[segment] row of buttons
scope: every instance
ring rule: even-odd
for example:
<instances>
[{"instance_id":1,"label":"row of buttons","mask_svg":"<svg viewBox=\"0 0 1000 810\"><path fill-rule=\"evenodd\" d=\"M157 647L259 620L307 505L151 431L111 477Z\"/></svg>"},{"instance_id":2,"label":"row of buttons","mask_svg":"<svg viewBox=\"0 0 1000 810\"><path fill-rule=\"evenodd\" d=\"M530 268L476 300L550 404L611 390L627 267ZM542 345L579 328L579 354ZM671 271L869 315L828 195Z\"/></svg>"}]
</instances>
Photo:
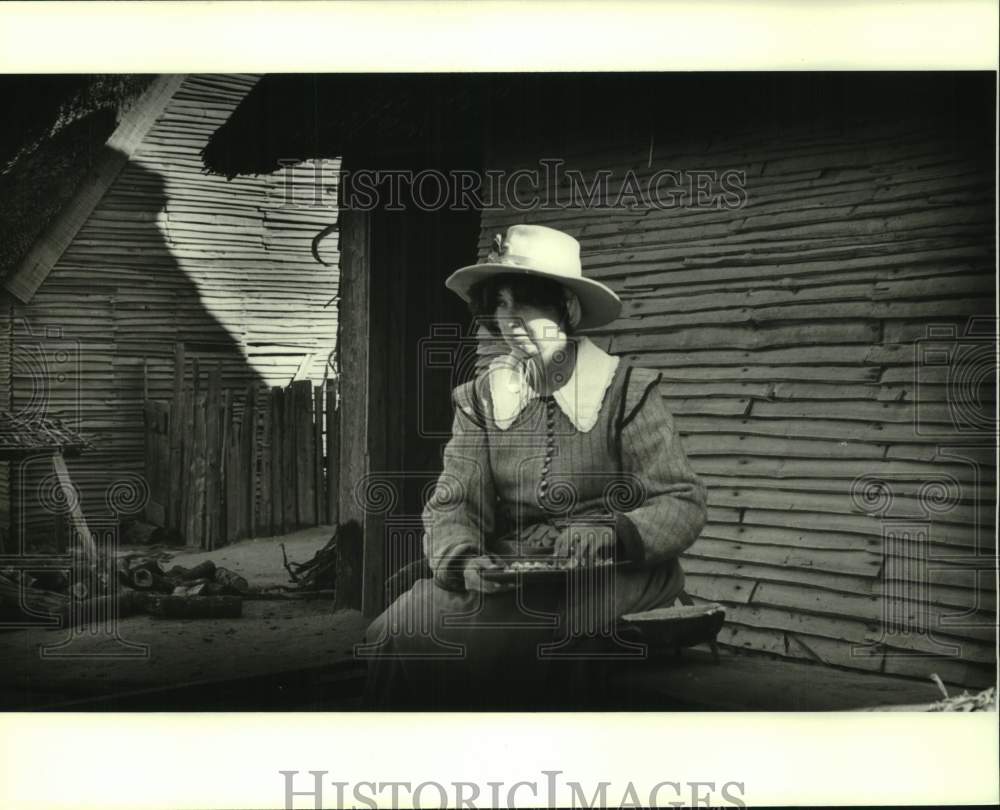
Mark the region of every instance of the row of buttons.
<instances>
[{"instance_id":1,"label":"row of buttons","mask_svg":"<svg viewBox=\"0 0 1000 810\"><path fill-rule=\"evenodd\" d=\"M541 397L546 405L546 447L542 470L542 474L538 489L540 499L545 496L549 485L548 476L555 447L555 433L556 403L554 397Z\"/></svg>"}]
</instances>

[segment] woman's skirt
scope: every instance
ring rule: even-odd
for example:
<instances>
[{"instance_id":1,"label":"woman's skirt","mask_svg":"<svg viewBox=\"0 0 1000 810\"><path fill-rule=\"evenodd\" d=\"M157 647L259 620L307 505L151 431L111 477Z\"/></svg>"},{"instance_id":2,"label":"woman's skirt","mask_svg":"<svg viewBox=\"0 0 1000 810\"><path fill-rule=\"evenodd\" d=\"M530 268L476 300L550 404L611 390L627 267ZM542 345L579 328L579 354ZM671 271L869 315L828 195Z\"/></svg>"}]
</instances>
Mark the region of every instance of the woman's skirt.
<instances>
[{"instance_id":1,"label":"woman's skirt","mask_svg":"<svg viewBox=\"0 0 1000 810\"><path fill-rule=\"evenodd\" d=\"M684 576L677 560L658 566L636 570L598 568L540 582L523 581L516 589L494 594L448 591L429 579L420 579L373 621L357 654L368 660L366 707L376 709L502 709L543 708L574 691L602 661L645 658L645 646L620 637L616 621L621 615L671 605L683 588Z\"/></svg>"}]
</instances>

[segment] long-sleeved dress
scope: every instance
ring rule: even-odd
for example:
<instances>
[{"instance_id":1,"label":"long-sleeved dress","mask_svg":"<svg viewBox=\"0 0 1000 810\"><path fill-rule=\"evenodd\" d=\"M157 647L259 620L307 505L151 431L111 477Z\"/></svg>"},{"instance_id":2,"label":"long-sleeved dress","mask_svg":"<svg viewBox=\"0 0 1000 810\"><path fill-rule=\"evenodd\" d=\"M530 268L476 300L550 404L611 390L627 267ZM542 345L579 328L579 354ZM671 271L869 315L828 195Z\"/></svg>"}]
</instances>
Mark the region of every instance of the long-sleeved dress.
<instances>
[{"instance_id":1,"label":"long-sleeved dress","mask_svg":"<svg viewBox=\"0 0 1000 810\"><path fill-rule=\"evenodd\" d=\"M368 695L371 702L388 706L444 706L459 694L528 688L551 671L545 664L562 656L579 657L579 637L601 636L624 657L635 652L614 638L614 620L623 614L672 604L684 584L678 556L696 540L706 521L706 487L690 467L670 414L658 390L659 373L620 362L608 371L607 385L583 431L580 418L570 419L554 397L532 397L511 420L495 413L488 374L455 388L452 436L444 449L443 470L423 513L425 552L433 577L419 580L368 627L366 655L370 657ZM629 560L630 566L597 569L593 576L564 578L565 583L526 585L504 593L485 595L464 590L463 563L471 556L511 552L510 538L524 537L532 526L568 521L583 531L595 526L614 532L617 558Z\"/></svg>"}]
</instances>

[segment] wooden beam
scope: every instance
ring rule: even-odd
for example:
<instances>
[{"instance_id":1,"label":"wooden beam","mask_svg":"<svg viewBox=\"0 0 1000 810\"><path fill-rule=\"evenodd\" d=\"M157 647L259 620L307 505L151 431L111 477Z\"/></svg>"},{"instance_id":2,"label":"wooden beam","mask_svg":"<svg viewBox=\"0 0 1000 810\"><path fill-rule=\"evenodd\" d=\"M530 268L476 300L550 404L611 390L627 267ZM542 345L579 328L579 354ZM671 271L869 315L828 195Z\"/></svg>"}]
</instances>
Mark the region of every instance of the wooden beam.
<instances>
[{"instance_id":1,"label":"wooden beam","mask_svg":"<svg viewBox=\"0 0 1000 810\"><path fill-rule=\"evenodd\" d=\"M314 443L312 421L312 383L307 379L293 382L291 386L294 412L294 451L295 465L297 526L305 528L316 524L315 505L313 457Z\"/></svg>"},{"instance_id":2,"label":"wooden beam","mask_svg":"<svg viewBox=\"0 0 1000 810\"><path fill-rule=\"evenodd\" d=\"M129 160L134 154L184 80L186 75L160 75L122 118L117 127L103 147L92 172L84 181L73 197L4 283L6 289L23 303L28 303L76 236L79 231Z\"/></svg>"},{"instance_id":3,"label":"wooden beam","mask_svg":"<svg viewBox=\"0 0 1000 810\"><path fill-rule=\"evenodd\" d=\"M257 384L253 382L246 386L246 409L244 413L244 422L243 444L245 480L241 483L244 498L243 509L243 519L245 523L245 536L256 537L255 530L257 501L256 497L257 463L259 451L258 433Z\"/></svg>"},{"instance_id":4,"label":"wooden beam","mask_svg":"<svg viewBox=\"0 0 1000 810\"><path fill-rule=\"evenodd\" d=\"M270 389L264 388L261 393L262 405L259 416L261 425L261 443L259 447L260 471L260 492L259 509L256 516L255 536L267 537L272 536L271 526L273 501L272 474L273 410L272 397Z\"/></svg>"},{"instance_id":5,"label":"wooden beam","mask_svg":"<svg viewBox=\"0 0 1000 810\"><path fill-rule=\"evenodd\" d=\"M209 374L206 409L206 457L205 534L204 548L212 550L223 543L220 534L222 522L220 512L221 490L221 385L223 374L223 364L219 360L214 373Z\"/></svg>"},{"instance_id":6,"label":"wooden beam","mask_svg":"<svg viewBox=\"0 0 1000 810\"><path fill-rule=\"evenodd\" d=\"M169 423L169 495L166 520L168 528L181 530L182 500L183 485L182 466L184 462L183 447L183 437L185 361L185 350L183 342L176 342L175 347L172 394L170 402Z\"/></svg>"},{"instance_id":7,"label":"wooden beam","mask_svg":"<svg viewBox=\"0 0 1000 810\"><path fill-rule=\"evenodd\" d=\"M326 516L326 490L324 472L324 441L323 437L324 421L324 387L320 385L313 388L314 405L313 410L313 446L311 454L314 474L315 524L319 525L325 522Z\"/></svg>"},{"instance_id":8,"label":"wooden beam","mask_svg":"<svg viewBox=\"0 0 1000 810\"><path fill-rule=\"evenodd\" d=\"M327 523L335 527L339 524L339 499L338 495L340 475L339 434L340 427L339 416L334 385L332 381L327 380L325 385L326 399L326 455L327 459L326 488Z\"/></svg>"},{"instance_id":9,"label":"wooden beam","mask_svg":"<svg viewBox=\"0 0 1000 810\"><path fill-rule=\"evenodd\" d=\"M91 534L78 501L74 496L67 494L67 502L71 504L70 515L71 523L79 537L83 549L88 559L96 560L98 556L96 544ZM52 465L60 485L63 490L68 493L74 488L64 459L61 453L57 452L52 455Z\"/></svg>"},{"instance_id":10,"label":"wooden beam","mask_svg":"<svg viewBox=\"0 0 1000 810\"><path fill-rule=\"evenodd\" d=\"M284 390L281 386L272 387L270 400L271 416L270 450L271 460L271 523L270 534L275 535L284 534L286 530L285 513L285 498L286 486L284 452L285 425L284 418Z\"/></svg>"},{"instance_id":11,"label":"wooden beam","mask_svg":"<svg viewBox=\"0 0 1000 810\"><path fill-rule=\"evenodd\" d=\"M295 398L293 394L293 387L289 386L284 391L282 401L282 448L281 453L283 469L282 478L283 482L283 533L294 531L300 527L298 523L297 500L298 483L297 478L295 432Z\"/></svg>"},{"instance_id":12,"label":"wooden beam","mask_svg":"<svg viewBox=\"0 0 1000 810\"><path fill-rule=\"evenodd\" d=\"M337 345L341 389L339 399L340 433L338 495L340 511L337 551L338 580L334 609L362 609L363 568L369 564L364 554L372 544L366 512L355 496L354 486L369 473L368 433L369 381L370 219L370 212L347 210L341 213L340 305ZM375 606L368 604L365 613L371 616Z\"/></svg>"}]
</instances>

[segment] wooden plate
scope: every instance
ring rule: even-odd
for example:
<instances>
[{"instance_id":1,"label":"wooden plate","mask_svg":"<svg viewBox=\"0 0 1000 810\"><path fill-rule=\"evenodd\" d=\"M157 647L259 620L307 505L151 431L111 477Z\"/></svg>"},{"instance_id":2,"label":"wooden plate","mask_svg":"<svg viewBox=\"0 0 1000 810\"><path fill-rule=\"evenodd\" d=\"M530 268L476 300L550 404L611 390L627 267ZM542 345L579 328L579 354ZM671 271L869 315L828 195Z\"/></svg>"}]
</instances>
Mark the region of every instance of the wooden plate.
<instances>
[{"instance_id":1,"label":"wooden plate","mask_svg":"<svg viewBox=\"0 0 1000 810\"><path fill-rule=\"evenodd\" d=\"M488 581L499 582L530 583L553 581L562 581L569 576L588 576L596 579L601 577L603 571L610 572L625 568L630 565L630 561L618 561L600 566L576 567L571 568L551 566L532 568L512 568L484 569L481 573L482 577Z\"/></svg>"}]
</instances>

